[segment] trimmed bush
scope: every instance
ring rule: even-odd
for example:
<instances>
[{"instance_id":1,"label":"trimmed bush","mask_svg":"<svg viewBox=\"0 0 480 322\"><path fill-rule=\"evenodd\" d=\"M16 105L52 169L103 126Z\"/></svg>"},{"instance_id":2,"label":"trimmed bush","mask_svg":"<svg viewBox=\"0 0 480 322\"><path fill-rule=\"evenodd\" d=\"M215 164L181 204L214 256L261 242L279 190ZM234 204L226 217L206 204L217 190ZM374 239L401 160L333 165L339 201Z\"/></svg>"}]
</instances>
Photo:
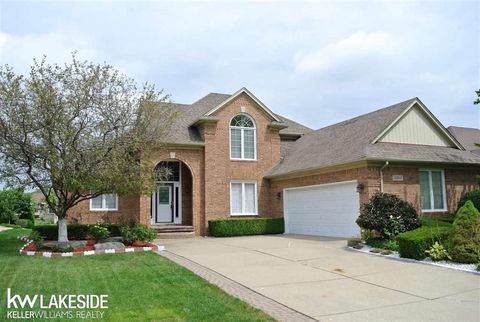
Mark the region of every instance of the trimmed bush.
<instances>
[{"instance_id":1,"label":"trimmed bush","mask_svg":"<svg viewBox=\"0 0 480 322\"><path fill-rule=\"evenodd\" d=\"M462 263L477 263L480 259L480 213L474 206L472 201L468 200L458 211L454 222L449 242L449 253L454 261Z\"/></svg>"},{"instance_id":2,"label":"trimmed bush","mask_svg":"<svg viewBox=\"0 0 480 322\"><path fill-rule=\"evenodd\" d=\"M451 230L451 226L425 226L420 228L399 234L396 239L399 247L399 252L401 257L410 258L418 260L422 260L427 256L426 251L430 249L436 241L441 244L448 240Z\"/></svg>"},{"instance_id":3,"label":"trimmed bush","mask_svg":"<svg viewBox=\"0 0 480 322\"><path fill-rule=\"evenodd\" d=\"M418 228L421 224L416 211L412 204L405 201L393 194L383 193L376 193L371 197L370 201L362 206L360 214L356 222L361 228L375 230L384 238L392 239L400 233Z\"/></svg>"},{"instance_id":4,"label":"trimmed bush","mask_svg":"<svg viewBox=\"0 0 480 322\"><path fill-rule=\"evenodd\" d=\"M468 200L472 201L474 207L478 210L480 210L480 188L476 190L470 191L463 194L459 201L457 208L457 212L462 207L463 207Z\"/></svg>"},{"instance_id":5,"label":"trimmed bush","mask_svg":"<svg viewBox=\"0 0 480 322\"><path fill-rule=\"evenodd\" d=\"M68 232L68 238L71 240L81 240L86 239L89 233L90 227L95 225L77 224L71 224L67 226ZM57 225L40 225L32 228L33 230L38 232L45 240L58 240L58 229ZM110 236L114 237L121 236L120 231L120 224L102 224L103 227L107 228L110 233Z\"/></svg>"},{"instance_id":6,"label":"trimmed bush","mask_svg":"<svg viewBox=\"0 0 480 322\"><path fill-rule=\"evenodd\" d=\"M278 234L282 234L284 231L284 222L283 218L243 218L239 219L233 219L211 220L209 222L209 232L211 236L218 237L225 237L249 235Z\"/></svg>"}]
</instances>

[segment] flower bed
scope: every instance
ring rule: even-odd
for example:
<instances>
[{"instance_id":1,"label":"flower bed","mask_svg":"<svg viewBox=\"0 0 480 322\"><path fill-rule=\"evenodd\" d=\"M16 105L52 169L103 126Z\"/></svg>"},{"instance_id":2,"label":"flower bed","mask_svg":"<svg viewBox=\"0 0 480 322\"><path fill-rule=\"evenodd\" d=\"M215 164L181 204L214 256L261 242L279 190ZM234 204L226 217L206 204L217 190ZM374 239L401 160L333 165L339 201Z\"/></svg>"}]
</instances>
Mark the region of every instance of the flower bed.
<instances>
[{"instance_id":1,"label":"flower bed","mask_svg":"<svg viewBox=\"0 0 480 322\"><path fill-rule=\"evenodd\" d=\"M45 247L38 248L28 237L24 236L22 237L18 237L19 239L27 242L19 251L20 254L31 256L56 257L88 256L90 255L103 254L128 253L134 252L155 251L163 251L165 248L152 243L146 243L146 245L141 247L137 246L126 246L121 249L109 249L95 250L95 242L92 240L88 240L86 246L82 247L77 247L71 252L55 252L50 249ZM44 241L47 243L56 241Z\"/></svg>"},{"instance_id":2,"label":"flower bed","mask_svg":"<svg viewBox=\"0 0 480 322\"><path fill-rule=\"evenodd\" d=\"M448 261L444 260L435 262L430 259L431 258L426 258L422 260L418 260L400 257L399 252L393 251L389 254L385 255L375 251L374 252L370 251L376 249L367 245L365 245L361 248L349 247L347 248L349 249L373 255L386 257L401 261L422 263L423 264L444 267L457 270L475 273L480 275L480 271L477 270L475 264L465 264Z\"/></svg>"}]
</instances>

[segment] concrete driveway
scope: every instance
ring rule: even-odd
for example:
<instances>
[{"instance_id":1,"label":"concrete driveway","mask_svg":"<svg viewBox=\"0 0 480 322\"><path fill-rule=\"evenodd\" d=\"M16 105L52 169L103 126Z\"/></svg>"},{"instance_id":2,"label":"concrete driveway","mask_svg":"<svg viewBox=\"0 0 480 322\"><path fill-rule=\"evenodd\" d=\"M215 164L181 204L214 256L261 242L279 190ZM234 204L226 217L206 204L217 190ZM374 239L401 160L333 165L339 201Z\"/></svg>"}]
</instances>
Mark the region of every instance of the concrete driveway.
<instances>
[{"instance_id":1,"label":"concrete driveway","mask_svg":"<svg viewBox=\"0 0 480 322\"><path fill-rule=\"evenodd\" d=\"M287 235L226 238L200 238L181 240L161 240L167 251L191 260L291 308L322 321L480 321L480 275L420 264L403 262L344 249L347 241L333 238L319 238Z\"/></svg>"}]
</instances>

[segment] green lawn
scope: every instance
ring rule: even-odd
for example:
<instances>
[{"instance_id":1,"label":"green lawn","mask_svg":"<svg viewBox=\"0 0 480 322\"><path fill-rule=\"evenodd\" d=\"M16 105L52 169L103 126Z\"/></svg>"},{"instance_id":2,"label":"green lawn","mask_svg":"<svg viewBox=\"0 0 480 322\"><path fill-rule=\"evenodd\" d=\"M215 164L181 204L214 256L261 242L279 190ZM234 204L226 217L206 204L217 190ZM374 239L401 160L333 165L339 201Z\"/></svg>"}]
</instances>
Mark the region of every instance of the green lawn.
<instances>
[{"instance_id":1,"label":"green lawn","mask_svg":"<svg viewBox=\"0 0 480 322\"><path fill-rule=\"evenodd\" d=\"M24 242L17 240L16 236L29 234L29 229L16 229L0 232L0 320L5 319L6 309L6 288L11 288L14 294L42 294L48 297L53 294L108 294L108 309L104 310L104 318L100 321L269 321L273 320L268 315L231 296L180 266L154 253L145 253L90 256L86 257L58 258L26 257L18 254L18 250Z\"/></svg>"}]
</instances>

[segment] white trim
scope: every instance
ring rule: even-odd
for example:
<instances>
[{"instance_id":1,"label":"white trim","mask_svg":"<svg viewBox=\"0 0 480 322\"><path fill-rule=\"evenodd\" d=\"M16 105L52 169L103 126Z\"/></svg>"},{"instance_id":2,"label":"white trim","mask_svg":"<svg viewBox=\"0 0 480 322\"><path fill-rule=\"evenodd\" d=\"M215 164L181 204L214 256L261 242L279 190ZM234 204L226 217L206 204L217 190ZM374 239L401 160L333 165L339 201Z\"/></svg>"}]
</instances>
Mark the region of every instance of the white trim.
<instances>
[{"instance_id":1,"label":"white trim","mask_svg":"<svg viewBox=\"0 0 480 322\"><path fill-rule=\"evenodd\" d=\"M230 160L241 161L257 161L257 138L256 124L252 116L248 114L244 113L238 113L231 118L229 122L229 144L230 156ZM254 144L254 159L249 159L244 157L244 130L253 130ZM232 138L231 134L233 129L238 129L240 130L241 158L236 158L232 157ZM253 123L254 127L247 127L231 126L231 122L237 115L243 115L248 117Z\"/></svg>"},{"instance_id":2,"label":"white trim","mask_svg":"<svg viewBox=\"0 0 480 322\"><path fill-rule=\"evenodd\" d=\"M356 180L346 180L348 181L343 181L328 183L311 185L301 186L298 187L284 188L284 190L292 190L305 189L319 187L327 186L344 184L353 183L358 183L358 181Z\"/></svg>"},{"instance_id":3,"label":"white trim","mask_svg":"<svg viewBox=\"0 0 480 322\"><path fill-rule=\"evenodd\" d=\"M273 119L278 122L282 121L265 105L257 98L247 89L244 87L240 89L240 90L233 94L227 99L214 108L209 111L204 115L206 116L210 116L219 110L233 100L238 96L243 93L247 95L262 109Z\"/></svg>"},{"instance_id":4,"label":"white trim","mask_svg":"<svg viewBox=\"0 0 480 322\"><path fill-rule=\"evenodd\" d=\"M108 194L114 194L115 196L115 208L106 208L106 203L104 195L106 194L102 194L96 197L102 197L102 207L100 208L93 208L93 199L95 198L90 198L90 211L118 211L118 194L114 193L105 193Z\"/></svg>"},{"instance_id":5,"label":"white trim","mask_svg":"<svg viewBox=\"0 0 480 322\"><path fill-rule=\"evenodd\" d=\"M155 192L152 193L151 200L151 225L158 225L171 224L168 222L164 223L156 221L156 217L157 205L156 201L157 199L156 195L158 192L158 186L165 184L173 184L172 198L173 206L173 219L172 224L181 224L183 216L182 211L183 207L182 206L182 192L183 188L182 175L182 169L183 161L178 159L174 159L170 158L171 159L162 160L161 162L167 161L168 162L175 162L179 164L179 181L156 181L157 186ZM175 198L175 191L178 186L179 191L178 206L178 213L179 215L177 219L175 216L176 211Z\"/></svg>"},{"instance_id":6,"label":"white trim","mask_svg":"<svg viewBox=\"0 0 480 322\"><path fill-rule=\"evenodd\" d=\"M434 168L430 168L426 169L422 168L418 170L420 171L418 172L426 172L428 173L430 193L430 208L428 209L421 209L422 214L423 213L436 212L444 212L448 211L446 193L445 175L443 169ZM439 209L434 209L434 197L433 193L432 176L432 171L441 173L442 193L443 204L443 208ZM420 201L420 203L420 209L422 206ZM420 182L419 185L420 187Z\"/></svg>"},{"instance_id":7,"label":"white trim","mask_svg":"<svg viewBox=\"0 0 480 322\"><path fill-rule=\"evenodd\" d=\"M254 216L258 215L258 202L257 181L255 180L231 180L230 183L230 189L229 193L230 197L230 215L233 216ZM242 213L233 213L232 210L232 185L235 184L241 184L242 188ZM255 212L253 213L244 213L245 207L245 184L254 184L254 190L255 194L254 198L255 204Z\"/></svg>"},{"instance_id":8,"label":"white trim","mask_svg":"<svg viewBox=\"0 0 480 322\"><path fill-rule=\"evenodd\" d=\"M389 124L378 136L374 138L371 144L375 144L388 133L390 129L391 129L417 104L420 108L427 116L436 126L449 140L456 147L461 150L466 150L455 138L440 122L428 109L419 99L415 99L401 114L394 119L394 121Z\"/></svg>"}]
</instances>

